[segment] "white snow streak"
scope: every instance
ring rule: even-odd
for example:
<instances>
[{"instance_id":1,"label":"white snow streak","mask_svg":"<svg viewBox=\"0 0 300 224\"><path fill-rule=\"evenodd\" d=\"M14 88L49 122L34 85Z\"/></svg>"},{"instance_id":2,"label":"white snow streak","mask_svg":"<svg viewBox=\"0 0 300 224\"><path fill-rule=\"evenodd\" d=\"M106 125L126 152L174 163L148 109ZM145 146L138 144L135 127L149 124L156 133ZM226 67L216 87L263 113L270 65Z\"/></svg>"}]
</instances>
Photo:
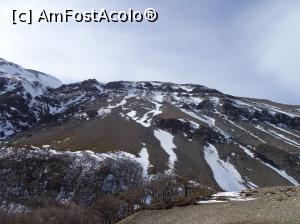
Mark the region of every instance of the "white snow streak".
<instances>
[{"instance_id":1,"label":"white snow streak","mask_svg":"<svg viewBox=\"0 0 300 224\"><path fill-rule=\"evenodd\" d=\"M174 151L175 148L178 148L174 144L173 142L174 136L167 132L159 129L158 130L154 130L154 135L160 142L162 147L169 156L169 160L168 164L170 169L167 171L169 172L174 170L174 166L176 161L177 161L177 156Z\"/></svg>"},{"instance_id":2,"label":"white snow streak","mask_svg":"<svg viewBox=\"0 0 300 224\"><path fill-rule=\"evenodd\" d=\"M271 136L283 141L284 142L298 148L300 148L300 144L297 142L293 140L288 138L281 134L276 132L273 130L268 129L263 127L260 125L256 125L255 127L260 130L270 135L271 135Z\"/></svg>"},{"instance_id":3,"label":"white snow streak","mask_svg":"<svg viewBox=\"0 0 300 224\"><path fill-rule=\"evenodd\" d=\"M294 178L288 175L285 171L281 170L278 169L271 165L260 160L262 163L272 169L281 176L286 179L290 182L296 186L300 186L299 182Z\"/></svg>"},{"instance_id":4,"label":"white snow streak","mask_svg":"<svg viewBox=\"0 0 300 224\"><path fill-rule=\"evenodd\" d=\"M207 144L209 145L204 147L204 157L206 161L210 167L213 173L214 177L214 178L218 184L223 190L228 191L238 191L242 190L247 189L243 184L244 182L242 179L240 174L235 168L232 164L227 161L224 161L219 158L219 155L217 149L211 144Z\"/></svg>"},{"instance_id":5,"label":"white snow streak","mask_svg":"<svg viewBox=\"0 0 300 224\"><path fill-rule=\"evenodd\" d=\"M112 109L123 106L124 105L127 103L127 99L131 97L132 96L125 96L121 102L116 104L117 105L110 105L106 108L108 109Z\"/></svg>"},{"instance_id":6,"label":"white snow streak","mask_svg":"<svg viewBox=\"0 0 300 224\"><path fill-rule=\"evenodd\" d=\"M160 114L161 112L160 108L161 108L162 105L156 102L152 102L155 106L155 108L154 109L149 111L142 116L144 117L139 118L136 116L137 112L135 111L131 111L127 113L127 116L131 118L133 120L139 124L140 124L145 127L149 127L151 126L151 122L152 118Z\"/></svg>"},{"instance_id":7,"label":"white snow streak","mask_svg":"<svg viewBox=\"0 0 300 224\"><path fill-rule=\"evenodd\" d=\"M266 141L262 140L262 139L255 135L251 132L242 127L238 125L232 121L226 118L224 118L224 119L236 127L237 127L250 135L257 139L263 143L266 143Z\"/></svg>"},{"instance_id":8,"label":"white snow streak","mask_svg":"<svg viewBox=\"0 0 300 224\"><path fill-rule=\"evenodd\" d=\"M282 128L276 126L272 124L268 123L268 125L272 126L274 128L286 133L295 137L299 139L300 139L300 136L293 133L289 131Z\"/></svg>"},{"instance_id":9,"label":"white snow streak","mask_svg":"<svg viewBox=\"0 0 300 224\"><path fill-rule=\"evenodd\" d=\"M221 192L214 194L207 200L203 200L198 202L200 204L217 203L232 201L250 201L255 200L255 198L247 197L241 194L241 192Z\"/></svg>"},{"instance_id":10,"label":"white snow streak","mask_svg":"<svg viewBox=\"0 0 300 224\"><path fill-rule=\"evenodd\" d=\"M284 171L277 168L265 162L260 159L255 157L254 153L253 153L245 147L244 147L240 145L239 146L240 148L244 150L244 152L250 156L251 158L255 158L256 159L263 164L267 166L273 170L281 176L286 179L290 182L296 186L300 186L299 182L294 178L290 176ZM252 182L251 185L253 184Z\"/></svg>"},{"instance_id":11,"label":"white snow streak","mask_svg":"<svg viewBox=\"0 0 300 224\"><path fill-rule=\"evenodd\" d=\"M196 115L195 113L188 111L185 109L179 109L183 112L200 121L209 125L210 126L215 126L215 119L202 114L200 115Z\"/></svg>"},{"instance_id":12,"label":"white snow streak","mask_svg":"<svg viewBox=\"0 0 300 224\"><path fill-rule=\"evenodd\" d=\"M151 165L149 159L149 154L146 147L143 147L140 152L139 155L140 156L135 159L140 163L143 168L143 176L148 176L148 169Z\"/></svg>"}]
</instances>

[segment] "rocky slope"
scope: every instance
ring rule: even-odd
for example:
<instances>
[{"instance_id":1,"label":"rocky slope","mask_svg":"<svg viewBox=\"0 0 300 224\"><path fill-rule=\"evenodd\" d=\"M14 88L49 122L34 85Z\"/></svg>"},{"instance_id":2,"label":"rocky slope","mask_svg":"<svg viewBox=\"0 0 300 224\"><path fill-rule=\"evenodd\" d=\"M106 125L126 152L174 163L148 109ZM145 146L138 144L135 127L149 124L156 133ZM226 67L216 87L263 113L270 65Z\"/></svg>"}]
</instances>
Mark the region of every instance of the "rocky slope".
<instances>
[{"instance_id":1,"label":"rocky slope","mask_svg":"<svg viewBox=\"0 0 300 224\"><path fill-rule=\"evenodd\" d=\"M186 223L195 224L201 223L212 224L239 223L254 224L260 224L287 223L294 224L299 223L300 219L299 209L300 207L300 188L292 187L274 187L270 188L265 188L257 190L250 190L243 194L247 195L244 200L234 200L234 198L230 201L202 204L194 206L189 206L181 208L176 208L168 210L144 211L139 212L118 223L123 224L149 224L153 223L174 224L182 224Z\"/></svg>"},{"instance_id":2,"label":"rocky slope","mask_svg":"<svg viewBox=\"0 0 300 224\"><path fill-rule=\"evenodd\" d=\"M28 129L40 121L44 113L43 109L35 99L36 97L47 93L53 89L63 85L60 81L49 75L32 70L27 70L18 65L4 60L0 58L0 130L0 139L3 139L15 133Z\"/></svg>"},{"instance_id":3,"label":"rocky slope","mask_svg":"<svg viewBox=\"0 0 300 224\"><path fill-rule=\"evenodd\" d=\"M38 72L24 69L19 66L0 59L0 120L1 158L7 163L1 163L0 172L6 176L0 180L1 189L27 188L34 181L38 182L41 175L46 172L51 173L57 172L57 167L48 164L52 157L63 159L67 164L75 159L83 164L101 163L103 156L134 161L142 167L144 176L165 172L183 176L202 184L218 190L232 191L269 186L286 185L300 185L300 106L284 105L265 100L234 97L200 85L153 82L128 82L124 81L105 83L100 83L95 80L88 80L78 83L62 85L59 81L51 76ZM41 165L28 165L26 169L31 170L40 167L38 173L27 180L20 183L20 179L14 179L16 169L20 169L17 158L18 153L14 154L15 150L42 158L47 154L47 161L40 159ZM67 195L74 191L71 180L66 180L69 184L56 183L54 192L57 196L63 194ZM69 164L62 170L68 173L75 165ZM43 190L35 188L32 192Z\"/></svg>"}]
</instances>

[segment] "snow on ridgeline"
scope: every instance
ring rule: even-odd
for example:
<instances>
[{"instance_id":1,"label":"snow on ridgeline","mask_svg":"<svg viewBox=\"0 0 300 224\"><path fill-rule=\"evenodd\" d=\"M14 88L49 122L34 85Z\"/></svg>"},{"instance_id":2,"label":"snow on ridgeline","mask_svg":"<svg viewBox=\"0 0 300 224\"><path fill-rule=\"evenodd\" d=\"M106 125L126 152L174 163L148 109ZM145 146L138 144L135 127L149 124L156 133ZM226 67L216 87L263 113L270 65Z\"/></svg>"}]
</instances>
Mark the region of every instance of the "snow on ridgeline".
<instances>
[{"instance_id":1,"label":"snow on ridgeline","mask_svg":"<svg viewBox=\"0 0 300 224\"><path fill-rule=\"evenodd\" d=\"M174 136L167 132L160 129L156 130L154 130L154 135L160 142L161 146L169 156L169 160L168 164L169 166L169 170L166 172L172 172L174 169L175 163L177 160L177 156L174 151L177 147L175 146L173 142Z\"/></svg>"},{"instance_id":2,"label":"snow on ridgeline","mask_svg":"<svg viewBox=\"0 0 300 224\"><path fill-rule=\"evenodd\" d=\"M18 65L11 63L7 62L3 60L0 65L0 72L5 73L0 76L8 78L13 78L25 81L28 83L32 83L36 82L41 84L43 86L53 88L57 88L63 84L59 81L59 80L52 76L47 74L42 73L37 71L25 69L22 67Z\"/></svg>"},{"instance_id":3,"label":"snow on ridgeline","mask_svg":"<svg viewBox=\"0 0 300 224\"><path fill-rule=\"evenodd\" d=\"M206 161L210 167L213 173L214 177L214 178L217 183L223 190L228 191L239 191L247 189L247 188L244 184L244 182L240 174L232 164L227 161L224 161L219 158L219 155L217 149L211 144L207 143L207 144L204 148L204 157Z\"/></svg>"}]
</instances>

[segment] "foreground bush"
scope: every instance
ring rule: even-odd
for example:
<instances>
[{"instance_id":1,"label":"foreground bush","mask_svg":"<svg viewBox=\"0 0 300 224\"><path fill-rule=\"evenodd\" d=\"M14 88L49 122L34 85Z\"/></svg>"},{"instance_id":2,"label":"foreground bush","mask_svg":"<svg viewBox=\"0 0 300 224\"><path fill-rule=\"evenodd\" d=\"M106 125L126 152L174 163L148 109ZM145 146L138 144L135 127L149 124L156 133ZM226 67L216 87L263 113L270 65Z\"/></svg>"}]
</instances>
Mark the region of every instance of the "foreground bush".
<instances>
[{"instance_id":1,"label":"foreground bush","mask_svg":"<svg viewBox=\"0 0 300 224\"><path fill-rule=\"evenodd\" d=\"M99 217L95 215L88 209L84 208L74 205L67 205L69 206L63 205L65 206L49 207L43 208L31 211L27 213L13 214L8 214L0 211L0 223L3 224L87 224L104 223Z\"/></svg>"},{"instance_id":2,"label":"foreground bush","mask_svg":"<svg viewBox=\"0 0 300 224\"><path fill-rule=\"evenodd\" d=\"M165 209L177 206L183 206L192 204L204 197L209 195L213 192L205 187L191 183L183 178L179 178L173 175L165 174L160 174L143 183L139 183L134 187L125 191L116 192L112 194L104 196L102 195L95 199L93 204L89 206L82 206L74 204L63 204L47 199L37 202L33 200L26 204L31 206L30 212L17 213L13 214L8 212L0 212L0 223L3 224L91 224L113 224L141 209Z\"/></svg>"},{"instance_id":3,"label":"foreground bush","mask_svg":"<svg viewBox=\"0 0 300 224\"><path fill-rule=\"evenodd\" d=\"M95 223L112 224L124 218L141 209L161 209L192 204L203 196L207 196L211 192L207 188L190 182L173 174L159 174L145 178L140 164L126 157L115 156L100 157L90 152L72 153L55 153L45 150L35 150L1 149L4 150L0 157L0 224L68 224L84 224Z\"/></svg>"}]
</instances>

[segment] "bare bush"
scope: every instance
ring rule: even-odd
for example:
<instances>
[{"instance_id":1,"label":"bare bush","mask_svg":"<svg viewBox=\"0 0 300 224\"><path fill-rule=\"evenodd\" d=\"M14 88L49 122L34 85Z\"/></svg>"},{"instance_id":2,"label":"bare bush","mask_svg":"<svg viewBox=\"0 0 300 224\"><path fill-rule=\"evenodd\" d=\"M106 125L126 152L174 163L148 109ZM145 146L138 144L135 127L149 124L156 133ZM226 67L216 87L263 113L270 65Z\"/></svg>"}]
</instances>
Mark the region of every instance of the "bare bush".
<instances>
[{"instance_id":1,"label":"bare bush","mask_svg":"<svg viewBox=\"0 0 300 224\"><path fill-rule=\"evenodd\" d=\"M178 187L177 182L174 176L175 175L167 174L160 174L151 179L151 180L148 187L149 187L149 193L151 197L153 206L154 205L167 205L174 201L178 195Z\"/></svg>"},{"instance_id":2,"label":"bare bush","mask_svg":"<svg viewBox=\"0 0 300 224\"><path fill-rule=\"evenodd\" d=\"M95 214L101 218L103 224L110 224L114 223L120 219L119 211L122 203L117 197L111 196L105 196L105 197L98 199L95 203L92 209L94 210Z\"/></svg>"},{"instance_id":3,"label":"bare bush","mask_svg":"<svg viewBox=\"0 0 300 224\"><path fill-rule=\"evenodd\" d=\"M96 201L92 207L92 209L103 221L103 223L108 224L115 223L115 222L132 214L138 209L145 208L146 206L146 196L147 198L146 191L142 188L139 188L124 192L117 195L113 195L105 196L96 200Z\"/></svg>"},{"instance_id":4,"label":"bare bush","mask_svg":"<svg viewBox=\"0 0 300 224\"><path fill-rule=\"evenodd\" d=\"M175 206L181 206L193 204L197 201L204 197L208 196L214 192L206 187L191 182L186 178L177 176L173 174L160 174L151 179L148 185L148 193L151 198L151 205L150 207L155 209L168 208Z\"/></svg>"},{"instance_id":5,"label":"bare bush","mask_svg":"<svg viewBox=\"0 0 300 224\"><path fill-rule=\"evenodd\" d=\"M102 223L102 220L100 218L93 214L88 210L84 208L74 205L67 205L69 206L48 207L35 210L28 213L9 214L5 213L0 213L0 218L1 224L60 224L87 224Z\"/></svg>"},{"instance_id":6,"label":"bare bush","mask_svg":"<svg viewBox=\"0 0 300 224\"><path fill-rule=\"evenodd\" d=\"M125 158L106 158L99 163L92 155L85 153L78 155L73 153L71 158L68 154L58 155L47 152L24 152L20 150L11 151L7 150L7 155L0 159L0 201L2 205L0 215L0 224L72 224L86 224L95 223L112 224L124 218L141 209L159 209L192 204L197 200L212 193L209 189L191 182L187 178L179 177L173 174L156 174L147 179L143 177L142 167L135 161Z\"/></svg>"}]
</instances>

